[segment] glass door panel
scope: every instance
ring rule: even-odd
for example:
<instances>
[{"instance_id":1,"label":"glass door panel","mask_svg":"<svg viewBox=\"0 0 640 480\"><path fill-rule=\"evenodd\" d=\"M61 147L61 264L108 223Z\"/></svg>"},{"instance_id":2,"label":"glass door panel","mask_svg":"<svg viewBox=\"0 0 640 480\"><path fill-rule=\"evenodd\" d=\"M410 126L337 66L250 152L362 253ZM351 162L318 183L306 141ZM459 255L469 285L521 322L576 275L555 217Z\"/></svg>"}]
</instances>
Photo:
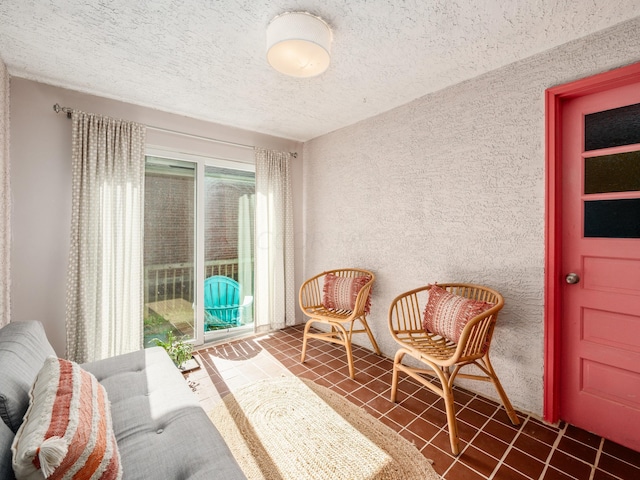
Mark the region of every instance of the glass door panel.
<instances>
[{"instance_id":1,"label":"glass door panel","mask_svg":"<svg viewBox=\"0 0 640 480\"><path fill-rule=\"evenodd\" d=\"M224 335L234 331L253 330L253 290L255 172L206 165L204 184L205 209L204 226L204 329L208 337Z\"/></svg>"},{"instance_id":2,"label":"glass door panel","mask_svg":"<svg viewBox=\"0 0 640 480\"><path fill-rule=\"evenodd\" d=\"M175 337L189 340L197 338L194 325L195 279L194 263L195 253L195 203L196 163L147 156L145 172L144 275L144 347L155 346L153 339L158 338L166 342L168 332L172 332Z\"/></svg>"},{"instance_id":3,"label":"glass door panel","mask_svg":"<svg viewBox=\"0 0 640 480\"><path fill-rule=\"evenodd\" d=\"M632 151L614 154L585 158L585 169L584 171L585 179L584 194L590 194L636 191L640 189L640 151Z\"/></svg>"},{"instance_id":4,"label":"glass door panel","mask_svg":"<svg viewBox=\"0 0 640 480\"><path fill-rule=\"evenodd\" d=\"M583 219L584 237L601 238L636 239L640 238L640 103L589 114L584 117L584 192Z\"/></svg>"},{"instance_id":5,"label":"glass door panel","mask_svg":"<svg viewBox=\"0 0 640 480\"><path fill-rule=\"evenodd\" d=\"M640 104L634 104L613 109L593 113L586 115L584 120L585 136L584 141L585 151L591 151L613 147L640 143Z\"/></svg>"}]
</instances>

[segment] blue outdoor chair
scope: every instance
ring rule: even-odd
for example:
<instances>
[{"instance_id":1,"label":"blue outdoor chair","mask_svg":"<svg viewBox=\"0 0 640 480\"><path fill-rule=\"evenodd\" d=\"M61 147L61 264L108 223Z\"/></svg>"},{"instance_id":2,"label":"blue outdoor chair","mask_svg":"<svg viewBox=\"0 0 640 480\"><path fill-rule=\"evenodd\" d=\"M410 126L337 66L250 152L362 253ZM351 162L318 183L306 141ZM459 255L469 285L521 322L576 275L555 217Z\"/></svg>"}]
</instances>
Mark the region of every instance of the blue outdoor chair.
<instances>
[{"instance_id":1,"label":"blue outdoor chair","mask_svg":"<svg viewBox=\"0 0 640 480\"><path fill-rule=\"evenodd\" d=\"M235 327L240 325L242 309L249 305L252 301L253 297L247 296L241 306L240 301L240 287L238 282L231 278L225 276L217 275L205 279L204 291L205 326L207 330L212 329L228 328Z\"/></svg>"}]
</instances>

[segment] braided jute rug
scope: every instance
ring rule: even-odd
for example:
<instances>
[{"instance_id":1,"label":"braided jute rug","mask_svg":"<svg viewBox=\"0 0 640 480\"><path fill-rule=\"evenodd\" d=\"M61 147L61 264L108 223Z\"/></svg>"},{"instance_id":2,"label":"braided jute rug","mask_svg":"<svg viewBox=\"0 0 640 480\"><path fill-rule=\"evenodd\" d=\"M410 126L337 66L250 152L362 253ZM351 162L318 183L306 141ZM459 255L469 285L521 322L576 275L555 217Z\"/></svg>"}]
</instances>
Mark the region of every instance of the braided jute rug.
<instances>
[{"instance_id":1,"label":"braided jute rug","mask_svg":"<svg viewBox=\"0 0 640 480\"><path fill-rule=\"evenodd\" d=\"M407 440L363 410L334 392L313 382L295 377L281 377L260 381L241 388L225 397L209 415L229 446L235 458L249 480L441 480L427 459Z\"/></svg>"}]
</instances>

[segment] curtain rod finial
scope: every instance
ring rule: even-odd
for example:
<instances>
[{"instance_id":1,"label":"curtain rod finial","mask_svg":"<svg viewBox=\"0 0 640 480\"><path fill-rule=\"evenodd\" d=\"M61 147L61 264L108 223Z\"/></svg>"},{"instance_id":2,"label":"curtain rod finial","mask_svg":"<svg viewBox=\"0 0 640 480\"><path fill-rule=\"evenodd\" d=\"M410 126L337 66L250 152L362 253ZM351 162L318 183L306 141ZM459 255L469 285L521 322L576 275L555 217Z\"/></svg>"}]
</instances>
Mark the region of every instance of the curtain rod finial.
<instances>
[{"instance_id":1,"label":"curtain rod finial","mask_svg":"<svg viewBox=\"0 0 640 480\"><path fill-rule=\"evenodd\" d=\"M62 107L57 103L53 105L53 110L57 113L63 112L66 113L67 118L71 119L72 117L72 111L70 108L66 107Z\"/></svg>"}]
</instances>

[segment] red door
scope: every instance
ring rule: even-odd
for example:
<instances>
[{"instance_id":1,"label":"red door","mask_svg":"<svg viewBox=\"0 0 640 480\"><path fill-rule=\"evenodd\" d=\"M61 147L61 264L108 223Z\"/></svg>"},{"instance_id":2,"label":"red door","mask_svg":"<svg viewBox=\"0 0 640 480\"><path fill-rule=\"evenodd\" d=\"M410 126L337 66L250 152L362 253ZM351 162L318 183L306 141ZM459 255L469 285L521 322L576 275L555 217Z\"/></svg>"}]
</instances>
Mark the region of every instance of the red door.
<instances>
[{"instance_id":1,"label":"red door","mask_svg":"<svg viewBox=\"0 0 640 480\"><path fill-rule=\"evenodd\" d=\"M563 277L562 298L560 386L560 418L570 423L640 452L640 84L634 84L565 101L562 111L562 272Z\"/></svg>"}]
</instances>

